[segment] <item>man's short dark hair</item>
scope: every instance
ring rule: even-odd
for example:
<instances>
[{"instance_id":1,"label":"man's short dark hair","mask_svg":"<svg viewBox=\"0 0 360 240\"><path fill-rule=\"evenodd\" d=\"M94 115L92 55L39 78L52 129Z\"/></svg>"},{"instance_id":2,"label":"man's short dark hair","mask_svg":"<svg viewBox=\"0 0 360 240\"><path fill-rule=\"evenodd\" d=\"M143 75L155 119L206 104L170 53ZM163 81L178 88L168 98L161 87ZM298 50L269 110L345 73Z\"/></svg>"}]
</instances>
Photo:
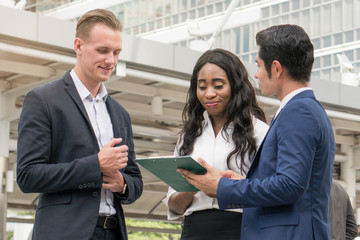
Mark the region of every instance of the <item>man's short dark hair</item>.
<instances>
[{"instance_id":1,"label":"man's short dark hair","mask_svg":"<svg viewBox=\"0 0 360 240\"><path fill-rule=\"evenodd\" d=\"M281 65L285 67L289 75L295 80L309 82L310 80L311 73L314 60L314 49L309 37L302 27L295 25L285 24L287 25L278 25L270 27L257 33L256 38L257 45L260 47L258 54L259 58L263 60L265 65L266 70L268 74L271 78L271 65L274 60L279 61Z\"/></svg>"}]
</instances>

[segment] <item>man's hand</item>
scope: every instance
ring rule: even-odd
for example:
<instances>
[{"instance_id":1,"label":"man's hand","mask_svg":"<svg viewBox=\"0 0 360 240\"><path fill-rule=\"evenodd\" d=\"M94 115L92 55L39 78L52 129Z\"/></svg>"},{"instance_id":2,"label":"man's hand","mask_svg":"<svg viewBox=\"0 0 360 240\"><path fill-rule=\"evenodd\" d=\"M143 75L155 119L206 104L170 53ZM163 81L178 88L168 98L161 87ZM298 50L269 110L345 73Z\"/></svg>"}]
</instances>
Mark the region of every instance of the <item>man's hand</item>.
<instances>
[{"instance_id":1,"label":"man's hand","mask_svg":"<svg viewBox=\"0 0 360 240\"><path fill-rule=\"evenodd\" d=\"M217 188L219 182L221 177L222 177L221 173L211 166L206 163L207 162L200 158L199 157L198 161L202 166L206 168L207 172L206 174L202 175L198 175L184 169L178 169L177 171L183 174L183 176L187 181L198 189L203 192L210 197L216 198Z\"/></svg>"},{"instance_id":2,"label":"man's hand","mask_svg":"<svg viewBox=\"0 0 360 240\"><path fill-rule=\"evenodd\" d=\"M245 176L242 175L238 173L231 170L227 170L223 172L221 172L222 177L230 179L237 180L245 179Z\"/></svg>"},{"instance_id":3,"label":"man's hand","mask_svg":"<svg viewBox=\"0 0 360 240\"><path fill-rule=\"evenodd\" d=\"M107 173L112 172L115 170L119 170L126 167L127 166L128 156L128 146L124 145L119 146L115 147L115 145L121 143L122 139L120 138L114 138L107 143L103 147L99 152L98 155L101 172L104 174L109 174Z\"/></svg>"},{"instance_id":4,"label":"man's hand","mask_svg":"<svg viewBox=\"0 0 360 240\"><path fill-rule=\"evenodd\" d=\"M105 173L104 175L103 173L103 183L102 187L111 191L115 193L117 192L121 192L123 191L125 182L123 177L121 173L117 170L114 171Z\"/></svg>"}]
</instances>

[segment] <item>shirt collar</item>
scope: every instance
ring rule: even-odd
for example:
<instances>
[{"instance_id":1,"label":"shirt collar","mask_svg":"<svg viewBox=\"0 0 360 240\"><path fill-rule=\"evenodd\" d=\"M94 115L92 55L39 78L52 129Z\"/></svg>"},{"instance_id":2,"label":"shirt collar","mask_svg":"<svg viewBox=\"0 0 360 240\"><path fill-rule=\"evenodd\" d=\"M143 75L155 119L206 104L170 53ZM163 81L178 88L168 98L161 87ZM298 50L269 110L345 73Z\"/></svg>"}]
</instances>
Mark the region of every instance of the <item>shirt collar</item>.
<instances>
[{"instance_id":1,"label":"shirt collar","mask_svg":"<svg viewBox=\"0 0 360 240\"><path fill-rule=\"evenodd\" d=\"M303 87L298 89L297 89L293 91L284 97L280 104L280 105L274 117L274 119L285 106L290 100L298 94L304 91L308 90L312 90L312 88L308 87Z\"/></svg>"},{"instance_id":2,"label":"shirt collar","mask_svg":"<svg viewBox=\"0 0 360 240\"><path fill-rule=\"evenodd\" d=\"M212 125L211 120L209 115L207 111L205 110L203 113L204 122L203 123L203 127L205 127L209 124L211 127ZM232 129L234 125L233 126L233 122L230 122L229 127L228 125L228 129Z\"/></svg>"},{"instance_id":3,"label":"shirt collar","mask_svg":"<svg viewBox=\"0 0 360 240\"><path fill-rule=\"evenodd\" d=\"M73 69L72 69L70 73L71 76L73 80L75 86L79 94L82 101L84 101L84 99L88 98L92 100L94 98L89 91L81 81L78 77ZM102 82L98 93L96 97L97 98L103 99L103 101L106 101L108 94L108 93L103 83Z\"/></svg>"}]
</instances>

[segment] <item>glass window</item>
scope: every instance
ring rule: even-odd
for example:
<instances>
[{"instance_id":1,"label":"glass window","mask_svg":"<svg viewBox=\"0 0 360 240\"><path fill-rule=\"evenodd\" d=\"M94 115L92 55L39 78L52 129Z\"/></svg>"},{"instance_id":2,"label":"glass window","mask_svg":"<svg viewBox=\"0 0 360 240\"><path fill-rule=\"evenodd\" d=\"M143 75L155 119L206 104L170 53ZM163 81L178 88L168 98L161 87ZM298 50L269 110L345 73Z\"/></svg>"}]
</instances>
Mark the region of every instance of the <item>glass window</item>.
<instances>
[{"instance_id":1,"label":"glass window","mask_svg":"<svg viewBox=\"0 0 360 240\"><path fill-rule=\"evenodd\" d=\"M331 40L330 36L325 36L327 37L323 37L322 40L322 47L324 48L332 46L331 45Z\"/></svg>"},{"instance_id":2,"label":"glass window","mask_svg":"<svg viewBox=\"0 0 360 240\"><path fill-rule=\"evenodd\" d=\"M249 60L249 54L247 54L240 56L241 60L241 61L245 62L243 61L247 62L251 62Z\"/></svg>"},{"instance_id":3,"label":"glass window","mask_svg":"<svg viewBox=\"0 0 360 240\"><path fill-rule=\"evenodd\" d=\"M289 16L287 13L286 15L282 15L281 18L281 22L282 24L286 24L289 23Z\"/></svg>"},{"instance_id":4,"label":"glass window","mask_svg":"<svg viewBox=\"0 0 360 240\"><path fill-rule=\"evenodd\" d=\"M303 0L302 3L302 7L305 8L309 7L310 5L310 0Z\"/></svg>"},{"instance_id":5,"label":"glass window","mask_svg":"<svg viewBox=\"0 0 360 240\"><path fill-rule=\"evenodd\" d=\"M139 34L139 30L138 26L135 26L133 29L133 35L135 35Z\"/></svg>"},{"instance_id":6,"label":"glass window","mask_svg":"<svg viewBox=\"0 0 360 240\"><path fill-rule=\"evenodd\" d=\"M148 24L148 31L153 31L155 28L153 20L152 22L151 20Z\"/></svg>"},{"instance_id":7,"label":"glass window","mask_svg":"<svg viewBox=\"0 0 360 240\"><path fill-rule=\"evenodd\" d=\"M338 31L343 31L342 26L342 2L335 2L333 6L334 19L336 19L336 21L333 21L334 27L333 31L337 32Z\"/></svg>"},{"instance_id":8,"label":"glass window","mask_svg":"<svg viewBox=\"0 0 360 240\"><path fill-rule=\"evenodd\" d=\"M310 12L308 9L306 10L301 11L302 19L302 26L306 32L311 32L309 31L310 29Z\"/></svg>"},{"instance_id":9,"label":"glass window","mask_svg":"<svg viewBox=\"0 0 360 240\"><path fill-rule=\"evenodd\" d=\"M299 8L299 1L297 0L293 0L292 2L291 0L292 6L292 10L298 10Z\"/></svg>"},{"instance_id":10,"label":"glass window","mask_svg":"<svg viewBox=\"0 0 360 240\"><path fill-rule=\"evenodd\" d=\"M236 29L233 29L235 40L235 54L239 54L241 52L239 51L243 52L245 52L240 50L240 29L238 28L234 28Z\"/></svg>"},{"instance_id":11,"label":"glass window","mask_svg":"<svg viewBox=\"0 0 360 240\"><path fill-rule=\"evenodd\" d=\"M166 4L165 7L164 11L165 9L164 15L170 15L171 13L171 5L170 4Z\"/></svg>"},{"instance_id":12,"label":"glass window","mask_svg":"<svg viewBox=\"0 0 360 240\"><path fill-rule=\"evenodd\" d=\"M264 7L266 8L262 8L261 11L262 18L266 18L269 17L270 13L269 15L269 7Z\"/></svg>"},{"instance_id":13,"label":"glass window","mask_svg":"<svg viewBox=\"0 0 360 240\"><path fill-rule=\"evenodd\" d=\"M312 42L315 50L320 49L320 38L316 38L311 40L313 41Z\"/></svg>"},{"instance_id":14,"label":"glass window","mask_svg":"<svg viewBox=\"0 0 360 240\"><path fill-rule=\"evenodd\" d=\"M350 31L345 32L345 43L348 43L354 41L354 35L352 30Z\"/></svg>"},{"instance_id":15,"label":"glass window","mask_svg":"<svg viewBox=\"0 0 360 240\"><path fill-rule=\"evenodd\" d=\"M250 40L249 31L249 25L245 25L242 29L242 51L244 52L248 52L250 51L249 46L249 38Z\"/></svg>"},{"instance_id":16,"label":"glass window","mask_svg":"<svg viewBox=\"0 0 360 240\"><path fill-rule=\"evenodd\" d=\"M337 33L339 34L336 34L333 36L334 40L334 45L338 45L342 44L342 33Z\"/></svg>"},{"instance_id":17,"label":"glass window","mask_svg":"<svg viewBox=\"0 0 360 240\"><path fill-rule=\"evenodd\" d=\"M278 25L279 23L279 17L275 17L271 19L271 24L274 25Z\"/></svg>"},{"instance_id":18,"label":"glass window","mask_svg":"<svg viewBox=\"0 0 360 240\"><path fill-rule=\"evenodd\" d=\"M199 9L198 7L198 12L197 16L198 18L206 16L205 15L205 8L204 7L200 7Z\"/></svg>"},{"instance_id":19,"label":"glass window","mask_svg":"<svg viewBox=\"0 0 360 240\"><path fill-rule=\"evenodd\" d=\"M142 33L146 32L147 28L146 30L146 24L141 24L140 27L140 33Z\"/></svg>"},{"instance_id":20,"label":"glass window","mask_svg":"<svg viewBox=\"0 0 360 240\"><path fill-rule=\"evenodd\" d=\"M354 66L354 72L358 73L360 70L360 63L355 63Z\"/></svg>"},{"instance_id":21,"label":"glass window","mask_svg":"<svg viewBox=\"0 0 360 240\"><path fill-rule=\"evenodd\" d=\"M194 8L196 5L196 1L194 0L190 0L190 8Z\"/></svg>"},{"instance_id":22,"label":"glass window","mask_svg":"<svg viewBox=\"0 0 360 240\"><path fill-rule=\"evenodd\" d=\"M206 7L207 15L209 15L213 14L213 4L212 4L210 5L209 5Z\"/></svg>"},{"instance_id":23,"label":"glass window","mask_svg":"<svg viewBox=\"0 0 360 240\"><path fill-rule=\"evenodd\" d=\"M313 21L314 23L318 23L322 22L320 20L320 7L316 7L311 10L312 12ZM312 36L319 36L320 34L320 25L322 24L312 24Z\"/></svg>"},{"instance_id":24,"label":"glass window","mask_svg":"<svg viewBox=\"0 0 360 240\"><path fill-rule=\"evenodd\" d=\"M321 71L320 79L321 77L321 79L330 80L331 78L330 69L325 69Z\"/></svg>"},{"instance_id":25,"label":"glass window","mask_svg":"<svg viewBox=\"0 0 360 240\"><path fill-rule=\"evenodd\" d=\"M360 61L360 48L356 49L356 58L354 59L358 59L356 60Z\"/></svg>"},{"instance_id":26,"label":"glass window","mask_svg":"<svg viewBox=\"0 0 360 240\"><path fill-rule=\"evenodd\" d=\"M294 24L299 24L299 12L295 12L291 14L291 23Z\"/></svg>"},{"instance_id":27,"label":"glass window","mask_svg":"<svg viewBox=\"0 0 360 240\"><path fill-rule=\"evenodd\" d=\"M191 10L189 13L189 19L196 19L196 14L195 10Z\"/></svg>"},{"instance_id":28,"label":"glass window","mask_svg":"<svg viewBox=\"0 0 360 240\"><path fill-rule=\"evenodd\" d=\"M179 22L179 16L180 15L176 14L172 16L172 24L178 24Z\"/></svg>"},{"instance_id":29,"label":"glass window","mask_svg":"<svg viewBox=\"0 0 360 240\"><path fill-rule=\"evenodd\" d=\"M312 73L312 77L320 78L320 72L318 69L317 71L313 71Z\"/></svg>"},{"instance_id":30,"label":"glass window","mask_svg":"<svg viewBox=\"0 0 360 240\"><path fill-rule=\"evenodd\" d=\"M345 51L344 53L348 58L350 61L354 61L354 51L352 50L348 50L350 51Z\"/></svg>"},{"instance_id":31,"label":"glass window","mask_svg":"<svg viewBox=\"0 0 360 240\"><path fill-rule=\"evenodd\" d=\"M331 56L329 55L328 55L321 57L322 60L321 67L326 67L331 65Z\"/></svg>"},{"instance_id":32,"label":"glass window","mask_svg":"<svg viewBox=\"0 0 360 240\"><path fill-rule=\"evenodd\" d=\"M317 56L314 60L313 69L317 69L320 68L320 58L318 57Z\"/></svg>"},{"instance_id":33,"label":"glass window","mask_svg":"<svg viewBox=\"0 0 360 240\"><path fill-rule=\"evenodd\" d=\"M321 3L321 0L313 0L313 5L316 5Z\"/></svg>"},{"instance_id":34,"label":"glass window","mask_svg":"<svg viewBox=\"0 0 360 240\"><path fill-rule=\"evenodd\" d=\"M163 27L162 20L163 19L159 19L157 20L156 21L156 28L162 28Z\"/></svg>"},{"instance_id":35,"label":"glass window","mask_svg":"<svg viewBox=\"0 0 360 240\"><path fill-rule=\"evenodd\" d=\"M345 18L345 24L344 24L346 27L348 29L353 27L354 17L353 13L354 9L354 1L352 0L345 0L345 5L344 3L346 15L344 16Z\"/></svg>"},{"instance_id":36,"label":"glass window","mask_svg":"<svg viewBox=\"0 0 360 240\"><path fill-rule=\"evenodd\" d=\"M156 17L160 17L163 16L163 8L164 7L160 6L156 8Z\"/></svg>"},{"instance_id":37,"label":"glass window","mask_svg":"<svg viewBox=\"0 0 360 240\"><path fill-rule=\"evenodd\" d=\"M182 14L181 12L181 22L185 22L187 19L187 12L183 12Z\"/></svg>"},{"instance_id":38,"label":"glass window","mask_svg":"<svg viewBox=\"0 0 360 240\"><path fill-rule=\"evenodd\" d=\"M282 13L286 13L289 12L289 2L285 2L281 4L282 12Z\"/></svg>"},{"instance_id":39,"label":"glass window","mask_svg":"<svg viewBox=\"0 0 360 240\"><path fill-rule=\"evenodd\" d=\"M187 8L187 0L181 0L183 1L179 1L180 6L179 7L180 10L186 10Z\"/></svg>"},{"instance_id":40,"label":"glass window","mask_svg":"<svg viewBox=\"0 0 360 240\"><path fill-rule=\"evenodd\" d=\"M277 4L275 5L273 5L272 8L272 15L279 15L279 5Z\"/></svg>"},{"instance_id":41,"label":"glass window","mask_svg":"<svg viewBox=\"0 0 360 240\"><path fill-rule=\"evenodd\" d=\"M356 29L356 36L357 40L360 40L360 29Z\"/></svg>"},{"instance_id":42,"label":"glass window","mask_svg":"<svg viewBox=\"0 0 360 240\"><path fill-rule=\"evenodd\" d=\"M171 18L169 15L167 18L166 16L164 20L165 22L164 21L165 27L171 26Z\"/></svg>"},{"instance_id":43,"label":"glass window","mask_svg":"<svg viewBox=\"0 0 360 240\"><path fill-rule=\"evenodd\" d=\"M221 1L220 3L216 3L215 7L216 5L216 13L222 12L223 10Z\"/></svg>"},{"instance_id":44,"label":"glass window","mask_svg":"<svg viewBox=\"0 0 360 240\"><path fill-rule=\"evenodd\" d=\"M231 1L232 0L226 0L224 1L225 3L226 8L230 5Z\"/></svg>"},{"instance_id":45,"label":"glass window","mask_svg":"<svg viewBox=\"0 0 360 240\"><path fill-rule=\"evenodd\" d=\"M224 32L223 30L222 37L222 47L229 50L232 48L230 48L231 46L231 31L229 30L225 30Z\"/></svg>"},{"instance_id":46,"label":"glass window","mask_svg":"<svg viewBox=\"0 0 360 240\"><path fill-rule=\"evenodd\" d=\"M329 4L323 6L323 21L320 21L320 23L326 23L324 24L320 24L322 25L321 29L323 34L326 33L330 33L331 29L331 21L332 23L331 14L331 5Z\"/></svg>"}]
</instances>

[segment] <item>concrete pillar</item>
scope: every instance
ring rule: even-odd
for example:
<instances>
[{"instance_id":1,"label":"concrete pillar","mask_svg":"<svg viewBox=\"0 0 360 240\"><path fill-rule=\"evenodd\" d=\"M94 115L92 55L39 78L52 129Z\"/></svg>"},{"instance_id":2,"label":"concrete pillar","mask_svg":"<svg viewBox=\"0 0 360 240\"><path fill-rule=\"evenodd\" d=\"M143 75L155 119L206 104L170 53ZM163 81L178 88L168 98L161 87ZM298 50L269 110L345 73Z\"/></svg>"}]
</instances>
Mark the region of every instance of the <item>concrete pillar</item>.
<instances>
[{"instance_id":1,"label":"concrete pillar","mask_svg":"<svg viewBox=\"0 0 360 240\"><path fill-rule=\"evenodd\" d=\"M8 108L6 102L7 101L5 95L0 91L0 239L6 239L6 235L7 213L7 203L8 201L6 187L6 173L8 168L9 154L9 149L10 127L10 121L4 118L6 114Z\"/></svg>"},{"instance_id":2,"label":"concrete pillar","mask_svg":"<svg viewBox=\"0 0 360 240\"><path fill-rule=\"evenodd\" d=\"M7 201L6 182L6 178L7 164L8 158L4 157L5 156L0 156L0 239L6 239L6 235L7 213Z\"/></svg>"}]
</instances>

